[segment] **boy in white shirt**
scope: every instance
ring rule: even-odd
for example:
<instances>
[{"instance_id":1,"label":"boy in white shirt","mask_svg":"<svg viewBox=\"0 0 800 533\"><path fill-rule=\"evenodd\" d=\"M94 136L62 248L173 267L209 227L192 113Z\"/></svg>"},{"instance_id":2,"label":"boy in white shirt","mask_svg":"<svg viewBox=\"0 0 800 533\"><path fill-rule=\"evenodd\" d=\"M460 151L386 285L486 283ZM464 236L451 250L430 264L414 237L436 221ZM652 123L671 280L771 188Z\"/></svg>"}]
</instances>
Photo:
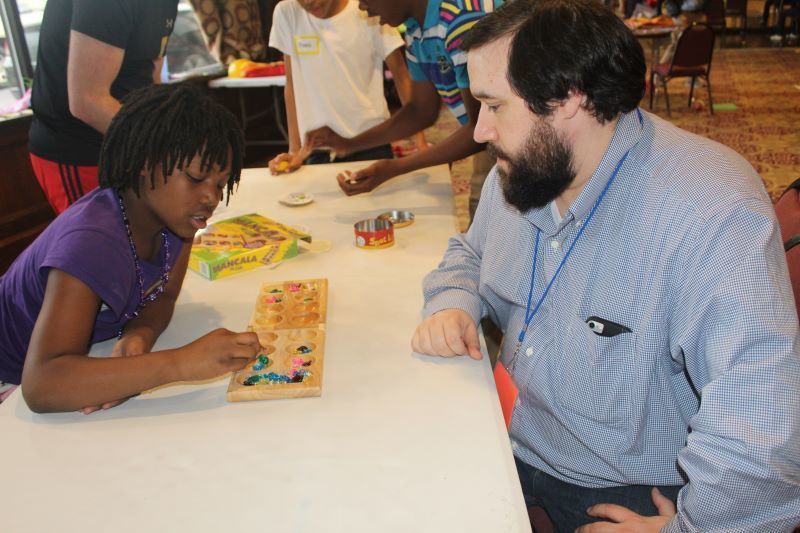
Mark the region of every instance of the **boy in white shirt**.
<instances>
[{"instance_id":1,"label":"boy in white shirt","mask_svg":"<svg viewBox=\"0 0 800 533\"><path fill-rule=\"evenodd\" d=\"M295 171L304 163L330 162L330 153L310 153L303 141L307 132L326 125L344 137L352 137L385 121L390 116L383 89L383 66L384 60L392 73L401 100L408 101L411 84L403 53L403 42L397 30L379 23L377 18L370 19L365 12L359 10L356 0L282 0L276 6L268 45L283 52L287 77L285 94L289 139L289 152L277 156L268 164L272 173ZM351 161L392 158L392 147L388 144L346 156L338 161Z\"/></svg>"}]
</instances>

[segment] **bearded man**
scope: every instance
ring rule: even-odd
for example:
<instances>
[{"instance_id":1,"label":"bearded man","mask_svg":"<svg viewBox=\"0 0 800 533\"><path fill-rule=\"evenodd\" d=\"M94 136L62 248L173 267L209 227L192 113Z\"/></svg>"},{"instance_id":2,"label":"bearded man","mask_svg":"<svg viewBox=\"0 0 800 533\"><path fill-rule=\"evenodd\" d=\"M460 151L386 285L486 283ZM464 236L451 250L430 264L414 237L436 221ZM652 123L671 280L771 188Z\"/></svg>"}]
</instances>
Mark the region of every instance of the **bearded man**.
<instances>
[{"instance_id":1,"label":"bearded man","mask_svg":"<svg viewBox=\"0 0 800 533\"><path fill-rule=\"evenodd\" d=\"M497 161L484 186L474 222L466 234L452 238L441 265L424 279L425 317L411 340L414 351L432 355L481 358L476 323L488 315L506 334L495 371L525 501L544 508L558 531L790 531L800 520L800 366L797 317L775 214L758 174L742 157L720 144L686 132L637 108L644 91L645 62L636 38L612 12L594 0L514 0L476 24L465 41L472 94L482 104L474 134L476 142L488 144Z\"/></svg>"}]
</instances>

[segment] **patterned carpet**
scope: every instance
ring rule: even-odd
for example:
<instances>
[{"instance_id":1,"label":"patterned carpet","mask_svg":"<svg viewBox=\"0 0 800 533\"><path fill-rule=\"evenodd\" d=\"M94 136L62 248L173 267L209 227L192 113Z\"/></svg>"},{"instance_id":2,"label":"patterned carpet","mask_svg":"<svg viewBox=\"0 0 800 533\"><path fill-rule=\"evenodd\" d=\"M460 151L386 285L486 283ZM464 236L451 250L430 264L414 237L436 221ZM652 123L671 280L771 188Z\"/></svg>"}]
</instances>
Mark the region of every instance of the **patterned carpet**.
<instances>
[{"instance_id":1,"label":"patterned carpet","mask_svg":"<svg viewBox=\"0 0 800 533\"><path fill-rule=\"evenodd\" d=\"M789 184L800 176L800 48L717 48L714 53L711 75L712 97L716 108L713 116L708 113L705 87L696 88L693 109L687 106L689 86L681 79L673 80L668 86L673 118L667 118L663 95L659 97L655 113L687 130L710 138L729 146L744 156L761 175L770 194L775 198ZM456 162L451 169L457 217L461 228L466 229L469 219L468 211L471 165L465 162ZM458 126L449 112L443 109L437 124L425 131L428 142L436 144ZM650 97L645 97L641 106L646 110Z\"/></svg>"},{"instance_id":2,"label":"patterned carpet","mask_svg":"<svg viewBox=\"0 0 800 533\"><path fill-rule=\"evenodd\" d=\"M694 110L687 106L689 87L682 78L672 81L668 86L673 118L667 117L663 96L659 97L656 113L684 129L715 140L734 149L749 161L764 180L767 189L774 199L789 184L800 176L800 49L754 48L750 49L716 49L712 61L711 80L712 96L715 106L714 116L708 113L705 88L695 89Z\"/></svg>"}]
</instances>

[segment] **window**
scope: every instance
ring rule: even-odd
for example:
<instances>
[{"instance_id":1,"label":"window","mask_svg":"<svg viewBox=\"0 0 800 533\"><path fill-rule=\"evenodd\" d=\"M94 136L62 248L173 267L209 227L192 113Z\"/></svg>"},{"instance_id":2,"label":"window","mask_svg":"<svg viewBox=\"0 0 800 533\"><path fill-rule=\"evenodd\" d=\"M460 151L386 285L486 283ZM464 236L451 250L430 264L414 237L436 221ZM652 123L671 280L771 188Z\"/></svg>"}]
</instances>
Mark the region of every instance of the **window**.
<instances>
[{"instance_id":1,"label":"window","mask_svg":"<svg viewBox=\"0 0 800 533\"><path fill-rule=\"evenodd\" d=\"M36 4L44 4L45 0L20 0L20 10L13 0L1 0L0 5L0 15L2 15L2 25L0 25L0 115L7 116L14 114L27 108L26 89L30 86L32 75L32 68L29 56L28 50L25 46L28 30L25 23L29 17L29 13L34 12L33 16L38 18L32 26L38 44L38 29L41 18L41 9L36 16ZM24 6L25 17L22 16Z\"/></svg>"},{"instance_id":2,"label":"window","mask_svg":"<svg viewBox=\"0 0 800 533\"><path fill-rule=\"evenodd\" d=\"M199 22L188 0L180 0L178 7L178 16L167 47L167 54L166 66L170 79L181 79L194 75L215 73L225 70L208 50L205 41Z\"/></svg>"},{"instance_id":3,"label":"window","mask_svg":"<svg viewBox=\"0 0 800 533\"><path fill-rule=\"evenodd\" d=\"M44 10L47 0L0 0L0 12L3 16L0 26L0 116L29 107L25 96L26 89L30 87L37 57L40 28ZM207 49L202 31L196 16L188 0L180 0L178 7L178 15L168 46L163 79L180 79L199 74L213 74L224 73L224 69ZM9 30L17 19L21 28L21 33L24 37L24 43L16 42L11 36L18 34ZM23 45L27 53L27 58L21 49Z\"/></svg>"}]
</instances>

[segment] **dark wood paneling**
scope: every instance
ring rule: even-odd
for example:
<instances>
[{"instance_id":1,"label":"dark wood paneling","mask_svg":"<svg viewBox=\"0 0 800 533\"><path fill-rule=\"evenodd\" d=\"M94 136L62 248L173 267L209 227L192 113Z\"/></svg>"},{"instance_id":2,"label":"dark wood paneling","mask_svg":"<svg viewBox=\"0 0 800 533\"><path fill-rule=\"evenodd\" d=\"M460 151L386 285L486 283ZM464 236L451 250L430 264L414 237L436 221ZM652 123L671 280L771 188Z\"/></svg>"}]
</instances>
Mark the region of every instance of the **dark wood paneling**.
<instances>
[{"instance_id":1,"label":"dark wood paneling","mask_svg":"<svg viewBox=\"0 0 800 533\"><path fill-rule=\"evenodd\" d=\"M36 179L30 163L27 146L30 117L24 117L0 122L0 273L4 272L13 261L35 238L49 223L55 216Z\"/></svg>"}]
</instances>

